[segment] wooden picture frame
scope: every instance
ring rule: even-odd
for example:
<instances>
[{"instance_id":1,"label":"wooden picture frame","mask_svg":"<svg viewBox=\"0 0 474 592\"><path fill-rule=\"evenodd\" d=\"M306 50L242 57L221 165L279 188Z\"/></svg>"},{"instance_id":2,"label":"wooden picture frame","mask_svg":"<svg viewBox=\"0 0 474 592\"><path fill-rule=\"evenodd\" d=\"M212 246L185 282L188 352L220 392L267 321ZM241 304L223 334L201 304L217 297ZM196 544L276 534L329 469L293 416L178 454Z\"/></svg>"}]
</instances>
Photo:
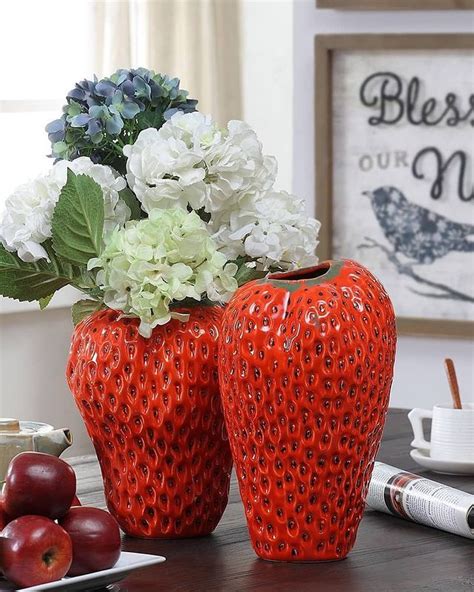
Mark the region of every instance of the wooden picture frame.
<instances>
[{"instance_id":1,"label":"wooden picture frame","mask_svg":"<svg viewBox=\"0 0 474 592\"><path fill-rule=\"evenodd\" d=\"M351 10L427 10L474 10L474 0L316 0L316 7L324 9Z\"/></svg>"},{"instance_id":2,"label":"wooden picture frame","mask_svg":"<svg viewBox=\"0 0 474 592\"><path fill-rule=\"evenodd\" d=\"M333 91L332 68L333 56L335 51L380 50L474 50L474 34L331 34L315 36L315 150L316 194L317 216L322 225L318 250L321 259L330 259L332 255L333 236L332 232L333 224ZM414 335L455 337L474 338L474 322L463 320L449 320L418 318L397 318L397 325L400 333Z\"/></svg>"}]
</instances>

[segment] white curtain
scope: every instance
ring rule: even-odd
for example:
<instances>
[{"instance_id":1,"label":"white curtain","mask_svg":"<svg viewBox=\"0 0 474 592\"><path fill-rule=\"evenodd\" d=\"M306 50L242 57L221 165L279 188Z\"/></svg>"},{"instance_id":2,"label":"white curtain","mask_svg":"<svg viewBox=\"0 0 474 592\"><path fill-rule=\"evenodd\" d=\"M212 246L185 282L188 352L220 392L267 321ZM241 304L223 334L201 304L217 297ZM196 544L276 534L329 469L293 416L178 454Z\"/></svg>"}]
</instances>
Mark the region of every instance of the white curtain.
<instances>
[{"instance_id":1,"label":"white curtain","mask_svg":"<svg viewBox=\"0 0 474 592\"><path fill-rule=\"evenodd\" d=\"M228 120L242 117L240 48L240 0L96 0L96 46L97 74L101 76L110 74L119 67L145 67L180 78L182 87L188 90L191 98L199 99L199 111L210 114L222 125Z\"/></svg>"}]
</instances>

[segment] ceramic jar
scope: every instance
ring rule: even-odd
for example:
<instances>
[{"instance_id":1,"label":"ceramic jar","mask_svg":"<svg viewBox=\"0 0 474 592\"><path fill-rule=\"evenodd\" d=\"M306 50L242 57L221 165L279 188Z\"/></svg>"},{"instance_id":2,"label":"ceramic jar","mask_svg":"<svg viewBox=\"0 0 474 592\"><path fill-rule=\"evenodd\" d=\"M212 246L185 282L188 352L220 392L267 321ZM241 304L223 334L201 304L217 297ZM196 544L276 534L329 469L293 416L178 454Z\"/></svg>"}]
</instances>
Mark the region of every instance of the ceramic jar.
<instances>
[{"instance_id":1,"label":"ceramic jar","mask_svg":"<svg viewBox=\"0 0 474 592\"><path fill-rule=\"evenodd\" d=\"M108 508L126 534L148 538L174 538L204 535L214 531L227 504L232 462L220 401L217 370L217 343L223 309L217 306L197 306L178 310L190 314L187 322L172 320L164 326L156 327L149 339L139 336L137 319L120 318L119 313L109 310L99 312L80 323L74 332L67 369L67 380L95 448L101 468Z\"/></svg>"},{"instance_id":2,"label":"ceramic jar","mask_svg":"<svg viewBox=\"0 0 474 592\"><path fill-rule=\"evenodd\" d=\"M0 490L3 483L10 461L17 455L23 452L39 452L54 455L59 457L64 451L72 445L72 434L68 428L54 429L51 425L43 423L31 421L20 421L10 418L0 418Z\"/></svg>"},{"instance_id":3,"label":"ceramic jar","mask_svg":"<svg viewBox=\"0 0 474 592\"><path fill-rule=\"evenodd\" d=\"M390 300L381 284L367 269L352 261L326 261L316 267L292 272L271 274L264 279L250 282L237 291L224 313L220 343L219 372L225 417L251 541L256 553L263 559L293 561L335 560L344 558L354 545L376 453L380 444L391 388L396 340L395 318Z\"/></svg>"}]
</instances>

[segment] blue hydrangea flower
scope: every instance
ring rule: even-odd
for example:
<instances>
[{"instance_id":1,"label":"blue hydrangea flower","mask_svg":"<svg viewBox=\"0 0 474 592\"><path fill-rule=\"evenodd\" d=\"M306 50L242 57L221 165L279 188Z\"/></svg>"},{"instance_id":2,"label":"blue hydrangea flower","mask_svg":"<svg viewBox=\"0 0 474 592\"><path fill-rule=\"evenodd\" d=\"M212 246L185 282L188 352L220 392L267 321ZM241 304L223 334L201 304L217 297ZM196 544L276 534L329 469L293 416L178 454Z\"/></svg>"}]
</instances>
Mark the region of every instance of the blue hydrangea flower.
<instances>
[{"instance_id":1,"label":"blue hydrangea flower","mask_svg":"<svg viewBox=\"0 0 474 592\"><path fill-rule=\"evenodd\" d=\"M99 80L94 76L93 80L82 80L68 93L62 116L46 125L46 130L52 145L52 156L58 159L72 160L80 156L89 156L93 161L113 166L121 172L125 172L125 160L122 153L122 146L133 143L141 130L150 127L158 128L177 111L191 112L196 110L197 101L188 98L188 92L180 88L180 80L143 68L135 69L119 69L109 77Z\"/></svg>"}]
</instances>

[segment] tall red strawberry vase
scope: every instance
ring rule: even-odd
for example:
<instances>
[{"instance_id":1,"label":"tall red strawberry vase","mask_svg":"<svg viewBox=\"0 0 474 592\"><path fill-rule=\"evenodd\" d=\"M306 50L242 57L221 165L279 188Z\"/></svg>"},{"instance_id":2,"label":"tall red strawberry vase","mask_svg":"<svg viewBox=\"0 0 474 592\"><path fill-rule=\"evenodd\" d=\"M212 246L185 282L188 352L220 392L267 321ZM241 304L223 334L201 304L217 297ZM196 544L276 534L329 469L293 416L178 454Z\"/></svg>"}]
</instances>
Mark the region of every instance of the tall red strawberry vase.
<instances>
[{"instance_id":1,"label":"tall red strawberry vase","mask_svg":"<svg viewBox=\"0 0 474 592\"><path fill-rule=\"evenodd\" d=\"M237 291L224 313L220 342L219 371L225 417L251 541L257 555L268 560L301 561L335 560L344 558L354 545L375 458L381 440L391 387L396 344L395 318L390 300L381 284L367 269L350 260L324 262L316 267L290 272L273 274L245 285Z\"/></svg>"},{"instance_id":2,"label":"tall red strawberry vase","mask_svg":"<svg viewBox=\"0 0 474 592\"><path fill-rule=\"evenodd\" d=\"M122 318L119 313L111 310L100 311L81 322L74 331L67 368L67 380L94 446L100 463L108 508L126 534L147 538L176 538L206 535L215 529L227 505L232 460L224 423L219 391L217 367L217 346L223 309L219 306L197 306L178 310L189 315L189 321L172 320L165 325L154 329L148 340L138 333L138 319Z\"/></svg>"}]
</instances>

